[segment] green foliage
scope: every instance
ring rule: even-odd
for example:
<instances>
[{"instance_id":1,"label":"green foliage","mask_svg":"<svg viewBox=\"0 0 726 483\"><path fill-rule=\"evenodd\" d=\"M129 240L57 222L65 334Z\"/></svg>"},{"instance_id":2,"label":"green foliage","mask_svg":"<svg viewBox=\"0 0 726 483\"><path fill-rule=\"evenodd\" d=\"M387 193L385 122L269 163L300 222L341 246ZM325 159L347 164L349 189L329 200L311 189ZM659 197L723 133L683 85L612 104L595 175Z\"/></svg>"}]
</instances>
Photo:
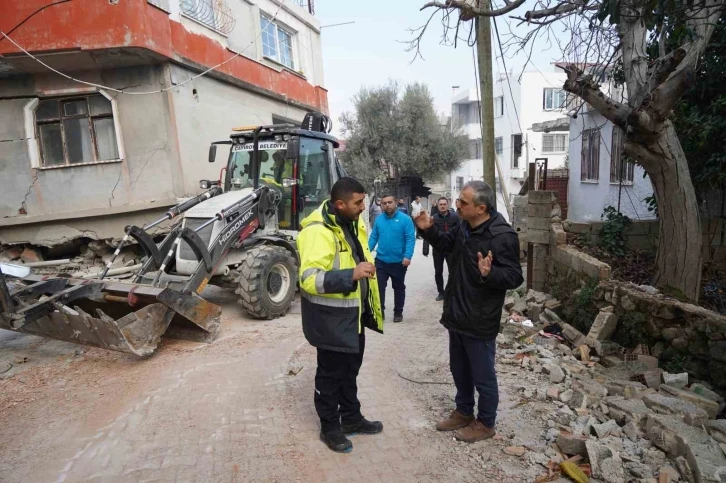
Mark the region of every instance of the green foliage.
<instances>
[{"instance_id":1,"label":"green foliage","mask_svg":"<svg viewBox=\"0 0 726 483\"><path fill-rule=\"evenodd\" d=\"M669 360L663 364L663 370L672 374L675 374L685 372L685 366L688 361L688 357L682 354L678 354L673 357Z\"/></svg>"},{"instance_id":2,"label":"green foliage","mask_svg":"<svg viewBox=\"0 0 726 483\"><path fill-rule=\"evenodd\" d=\"M658 215L658 211L657 202L655 196L656 195L651 195L646 197L642 200L646 203L646 206L649 212L653 214L657 217Z\"/></svg>"},{"instance_id":3,"label":"green foliage","mask_svg":"<svg viewBox=\"0 0 726 483\"><path fill-rule=\"evenodd\" d=\"M346 149L341 156L341 161L349 174L359 179L370 189L374 179L388 177L387 165L396 167L399 175L417 175L427 179L436 178L458 168L462 160L467 159L469 146L466 136L452 134L447 126L442 126L434 109L433 99L426 85L417 83L405 86L402 96L396 83L390 82L386 85L373 88L363 88L354 98L355 112L342 114L341 119L343 136L347 139Z\"/></svg>"},{"instance_id":4,"label":"green foliage","mask_svg":"<svg viewBox=\"0 0 726 483\"><path fill-rule=\"evenodd\" d=\"M612 339L615 342L626 348L633 348L640 344L650 346L654 342L647 332L645 327L648 316L641 312L629 312L619 318L617 327Z\"/></svg>"},{"instance_id":5,"label":"green foliage","mask_svg":"<svg viewBox=\"0 0 726 483\"><path fill-rule=\"evenodd\" d=\"M631 221L628 217L617 211L617 209L611 206L606 206L601 217L605 221L599 233L599 244L604 250L615 256L624 257L627 253L626 239L624 233Z\"/></svg>"},{"instance_id":6,"label":"green foliage","mask_svg":"<svg viewBox=\"0 0 726 483\"><path fill-rule=\"evenodd\" d=\"M563 306L565 307L563 311L564 319L573 326L585 334L588 333L599 311L595 305L595 293L598 283L596 279L589 279L582 288L569 294L562 294L566 296L559 300L564 300Z\"/></svg>"}]
</instances>

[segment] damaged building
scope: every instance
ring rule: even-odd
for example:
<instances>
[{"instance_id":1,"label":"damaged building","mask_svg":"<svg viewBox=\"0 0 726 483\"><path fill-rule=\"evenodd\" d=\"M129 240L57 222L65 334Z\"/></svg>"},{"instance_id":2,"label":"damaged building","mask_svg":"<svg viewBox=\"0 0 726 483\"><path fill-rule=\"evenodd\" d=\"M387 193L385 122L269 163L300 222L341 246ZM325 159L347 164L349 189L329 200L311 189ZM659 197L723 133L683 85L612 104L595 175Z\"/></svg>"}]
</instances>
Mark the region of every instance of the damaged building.
<instances>
[{"instance_id":1,"label":"damaged building","mask_svg":"<svg viewBox=\"0 0 726 483\"><path fill-rule=\"evenodd\" d=\"M47 248L78 239L106 239L120 236L125 225L144 223L181 199L199 193L199 179L219 179L225 153L220 150L215 165L206 161L209 143L227 138L232 127L283 122L300 122L308 110L327 112L327 93L323 86L320 25L313 14L312 2L267 0L246 1L202 0L147 0L49 2L30 0L2 5L2 28L9 38L0 37L0 176L3 186L0 196L0 244L7 245L30 244Z\"/></svg>"}]
</instances>

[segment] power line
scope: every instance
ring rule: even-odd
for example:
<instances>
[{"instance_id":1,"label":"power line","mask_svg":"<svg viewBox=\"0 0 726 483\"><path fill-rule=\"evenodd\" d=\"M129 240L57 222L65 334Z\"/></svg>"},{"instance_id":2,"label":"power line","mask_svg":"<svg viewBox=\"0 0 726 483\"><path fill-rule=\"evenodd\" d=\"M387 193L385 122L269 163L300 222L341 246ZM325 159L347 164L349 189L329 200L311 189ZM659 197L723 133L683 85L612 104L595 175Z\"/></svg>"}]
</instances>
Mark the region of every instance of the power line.
<instances>
[{"instance_id":1,"label":"power line","mask_svg":"<svg viewBox=\"0 0 726 483\"><path fill-rule=\"evenodd\" d=\"M6 37L13 45L35 61L51 71L61 76L74 82L106 90L120 94L135 95L149 95L162 93L172 89L177 88L205 75L228 63L241 55L261 38L262 32L244 48L229 58L178 84L154 91L132 92L81 80L64 73L50 66L31 54L24 48L16 42L6 33L0 30L1 40ZM282 0L275 14L270 21L273 23L287 0Z\"/></svg>"},{"instance_id":2,"label":"power line","mask_svg":"<svg viewBox=\"0 0 726 483\"><path fill-rule=\"evenodd\" d=\"M492 18L494 25L496 34L500 50L501 58L505 73L509 89L511 99L512 99L513 106L518 125L520 129L520 133L524 134L518 114L518 111L515 103L508 71L507 70L501 41L496 20L496 16Z\"/></svg>"},{"instance_id":3,"label":"power line","mask_svg":"<svg viewBox=\"0 0 726 483\"><path fill-rule=\"evenodd\" d=\"M26 17L20 22L7 32L7 35L11 34L22 25L31 18L42 11L53 6L69 2L73 0L60 0L53 3L44 6L39 8L35 11ZM0 38L0 43L4 38Z\"/></svg>"}]
</instances>

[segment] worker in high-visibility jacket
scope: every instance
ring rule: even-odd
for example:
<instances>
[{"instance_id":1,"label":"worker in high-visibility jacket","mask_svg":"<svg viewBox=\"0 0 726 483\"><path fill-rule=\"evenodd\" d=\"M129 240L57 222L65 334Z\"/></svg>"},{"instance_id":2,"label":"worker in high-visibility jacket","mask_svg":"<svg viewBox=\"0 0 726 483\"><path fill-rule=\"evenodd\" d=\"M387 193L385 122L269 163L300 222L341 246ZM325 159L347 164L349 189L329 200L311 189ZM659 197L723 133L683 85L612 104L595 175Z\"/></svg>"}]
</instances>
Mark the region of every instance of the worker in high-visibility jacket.
<instances>
[{"instance_id":1,"label":"worker in high-visibility jacket","mask_svg":"<svg viewBox=\"0 0 726 483\"><path fill-rule=\"evenodd\" d=\"M318 365L315 380L314 403L321 422L321 439L331 449L338 452L350 452L353 444L345 437L349 434L375 434L383 430L382 422L368 420L363 417L357 395L356 379L362 362L365 345L364 327L383 333L383 316L381 311L375 266L370 252L364 223L359 216L364 210L365 188L354 178L341 178L333 186L330 199L302 221L302 229L297 239L297 245L300 256L300 277L302 320L304 334L309 343L317 348Z\"/></svg>"}]
</instances>

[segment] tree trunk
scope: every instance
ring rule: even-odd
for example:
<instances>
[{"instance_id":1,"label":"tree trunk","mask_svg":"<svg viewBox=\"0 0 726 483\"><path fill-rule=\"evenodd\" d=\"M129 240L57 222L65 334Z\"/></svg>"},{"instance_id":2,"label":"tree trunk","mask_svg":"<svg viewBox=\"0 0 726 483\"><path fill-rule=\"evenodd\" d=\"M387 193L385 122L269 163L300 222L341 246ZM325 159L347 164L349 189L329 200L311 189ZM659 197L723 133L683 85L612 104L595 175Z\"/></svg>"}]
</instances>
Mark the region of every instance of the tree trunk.
<instances>
[{"instance_id":1,"label":"tree trunk","mask_svg":"<svg viewBox=\"0 0 726 483\"><path fill-rule=\"evenodd\" d=\"M652 142L631 151L636 159L643 158L638 155L644 147L649 153L650 161L643 160L643 164L652 182L658 207L659 227L659 236L656 260L656 268L653 283L656 287L670 289L676 295L681 295L690 301L696 303L699 297L703 262L702 249L702 234L697 200L688 167L687 160L671 121L667 121Z\"/></svg>"}]
</instances>

